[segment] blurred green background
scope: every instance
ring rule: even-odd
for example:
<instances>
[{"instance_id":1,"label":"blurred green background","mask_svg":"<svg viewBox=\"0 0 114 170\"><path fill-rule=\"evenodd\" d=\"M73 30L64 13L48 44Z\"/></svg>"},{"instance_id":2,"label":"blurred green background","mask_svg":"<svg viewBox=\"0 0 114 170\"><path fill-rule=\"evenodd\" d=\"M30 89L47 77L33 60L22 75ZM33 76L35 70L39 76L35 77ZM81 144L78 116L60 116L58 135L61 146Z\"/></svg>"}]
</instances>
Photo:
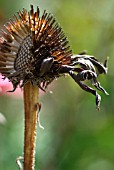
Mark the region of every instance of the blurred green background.
<instances>
[{"instance_id":1,"label":"blurred green background","mask_svg":"<svg viewBox=\"0 0 114 170\"><path fill-rule=\"evenodd\" d=\"M41 122L45 128L44 131L38 128L36 152L36 164L35 169L38 170L114 170L114 103L113 105L114 97L114 52L114 0L39 0L18 0L20 1L13 0L3 1L5 0L0 0L0 28L10 17L20 9L25 8L29 9L31 3L36 6L38 5L42 12L45 8L49 12L53 13L68 37L74 53L79 53L80 51L87 50L88 54L96 56L100 61L104 61L110 55L109 64L108 76L101 75L99 78L100 82L110 95L106 96L100 93L102 97L101 108L99 112L96 109L94 96L84 91L69 77L63 77L53 82L49 89L53 90L53 94L47 93L41 93L40 98L40 102L42 103L41 118ZM16 162L16 157L23 155L23 141L24 121L23 100L20 98L14 98L3 94L0 98L0 112L3 113L7 120L5 124L0 124L0 170L14 170L18 169Z\"/></svg>"}]
</instances>

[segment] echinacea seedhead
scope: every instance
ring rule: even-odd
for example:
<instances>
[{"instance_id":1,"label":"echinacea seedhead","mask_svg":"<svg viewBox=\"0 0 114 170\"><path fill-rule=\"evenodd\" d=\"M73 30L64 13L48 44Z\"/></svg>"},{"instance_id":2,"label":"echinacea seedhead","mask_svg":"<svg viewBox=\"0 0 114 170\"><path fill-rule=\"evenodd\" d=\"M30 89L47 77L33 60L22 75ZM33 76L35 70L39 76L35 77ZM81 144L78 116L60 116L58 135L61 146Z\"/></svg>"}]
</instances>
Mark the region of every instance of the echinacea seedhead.
<instances>
[{"instance_id":1,"label":"echinacea seedhead","mask_svg":"<svg viewBox=\"0 0 114 170\"><path fill-rule=\"evenodd\" d=\"M92 56L86 55L85 53L81 53L77 55L73 55L68 44L69 43L62 29L51 14L49 14L45 10L43 14L40 18L40 12L38 6L35 13L32 4L29 12L25 9L18 12L18 16L14 15L13 19L8 22L5 26L5 31L1 29L0 44L0 71L4 77L4 78L8 78L10 82L12 82L14 89L11 91L15 91L15 90L19 84L22 88L27 81L31 81L32 84L36 84L40 88L45 91L46 87L56 78L61 76L65 74L69 74L81 88L95 95L96 97L96 104L99 109L100 103L100 95L98 95L97 91L89 86L82 83L82 81L91 80L92 85L96 87L99 90L107 94L107 93L100 84L97 80L98 75L103 73L107 73L106 63L107 59L104 64L104 65Z\"/></svg>"}]
</instances>

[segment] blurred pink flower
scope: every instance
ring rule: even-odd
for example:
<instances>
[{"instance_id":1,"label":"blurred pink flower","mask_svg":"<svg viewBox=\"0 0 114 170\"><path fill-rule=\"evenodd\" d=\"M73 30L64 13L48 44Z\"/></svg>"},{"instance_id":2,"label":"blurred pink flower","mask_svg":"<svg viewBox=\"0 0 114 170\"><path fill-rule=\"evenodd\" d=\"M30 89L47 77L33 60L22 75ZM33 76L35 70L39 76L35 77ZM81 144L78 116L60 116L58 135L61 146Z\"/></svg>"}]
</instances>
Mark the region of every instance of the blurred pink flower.
<instances>
[{"instance_id":1,"label":"blurred pink flower","mask_svg":"<svg viewBox=\"0 0 114 170\"><path fill-rule=\"evenodd\" d=\"M6 78L7 79L3 80L3 77L0 73L0 95L11 95L9 96L14 97L21 98L23 96L23 92L21 88L20 87L16 88L17 89L13 92L9 92L7 91L13 90L13 86L11 82L8 82L10 81ZM39 90L39 93L42 95L45 93L41 90ZM48 90L51 94L53 92L48 89Z\"/></svg>"},{"instance_id":2,"label":"blurred pink flower","mask_svg":"<svg viewBox=\"0 0 114 170\"><path fill-rule=\"evenodd\" d=\"M13 97L18 97L18 98L22 97L22 93L23 95L21 88L18 87L15 91L16 92L11 93L13 92L8 92L8 91L13 89L12 83L8 81L7 77L4 81L2 76L0 73L0 95L4 95L3 94L12 96Z\"/></svg>"}]
</instances>

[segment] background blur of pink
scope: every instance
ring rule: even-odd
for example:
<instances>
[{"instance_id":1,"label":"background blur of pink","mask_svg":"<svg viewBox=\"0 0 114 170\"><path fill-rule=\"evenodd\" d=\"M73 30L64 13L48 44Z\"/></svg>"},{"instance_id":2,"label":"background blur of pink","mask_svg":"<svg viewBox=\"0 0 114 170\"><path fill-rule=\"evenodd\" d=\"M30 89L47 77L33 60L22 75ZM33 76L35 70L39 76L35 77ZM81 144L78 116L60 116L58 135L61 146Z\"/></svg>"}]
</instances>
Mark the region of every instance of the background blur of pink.
<instances>
[{"instance_id":1,"label":"background blur of pink","mask_svg":"<svg viewBox=\"0 0 114 170\"><path fill-rule=\"evenodd\" d=\"M3 94L12 96L13 97L22 97L22 90L18 87L15 91L15 92L11 93L13 92L7 92L13 89L12 83L8 81L7 77L4 81L3 78L3 77L0 73L0 95L4 95Z\"/></svg>"}]
</instances>

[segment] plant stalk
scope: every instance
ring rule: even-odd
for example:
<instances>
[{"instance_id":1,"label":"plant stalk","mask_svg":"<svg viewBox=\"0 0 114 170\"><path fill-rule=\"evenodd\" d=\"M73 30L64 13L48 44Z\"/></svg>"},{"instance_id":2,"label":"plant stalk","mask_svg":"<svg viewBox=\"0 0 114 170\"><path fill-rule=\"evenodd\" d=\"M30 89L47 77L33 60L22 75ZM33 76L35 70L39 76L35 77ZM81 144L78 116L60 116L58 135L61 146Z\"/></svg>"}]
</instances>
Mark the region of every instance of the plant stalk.
<instances>
[{"instance_id":1,"label":"plant stalk","mask_svg":"<svg viewBox=\"0 0 114 170\"><path fill-rule=\"evenodd\" d=\"M24 103L25 121L24 138L24 170L34 170L35 165L35 151L36 141L37 127L38 111L39 107L38 102L38 96L39 94L38 89L39 91L38 86L34 85L31 84L31 82L27 82L24 86Z\"/></svg>"}]
</instances>

